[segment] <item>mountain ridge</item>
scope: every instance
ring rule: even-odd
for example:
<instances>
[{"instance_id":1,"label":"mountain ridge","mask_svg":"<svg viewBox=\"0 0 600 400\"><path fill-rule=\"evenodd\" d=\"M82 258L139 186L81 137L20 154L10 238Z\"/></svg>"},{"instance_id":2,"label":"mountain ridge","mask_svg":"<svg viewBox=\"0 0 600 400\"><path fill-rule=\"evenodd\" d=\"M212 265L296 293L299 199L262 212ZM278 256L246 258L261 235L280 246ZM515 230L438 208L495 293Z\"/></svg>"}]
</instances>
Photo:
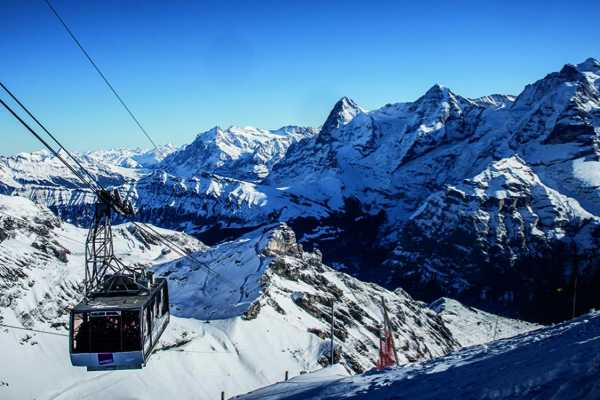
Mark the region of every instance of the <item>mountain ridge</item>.
<instances>
[{"instance_id":1,"label":"mountain ridge","mask_svg":"<svg viewBox=\"0 0 600 400\"><path fill-rule=\"evenodd\" d=\"M561 204L577 203L574 219L600 215L600 176L595 172L600 164L600 62L592 58L576 65L567 65L529 85L516 97L496 95L470 100L436 84L414 102L392 104L367 112L346 96L335 104L322 128L294 131L298 138L276 146L261 147L269 131L221 130L232 149L228 155L201 142L172 152L155 168L149 170L98 165L93 170L106 184L116 186L134 201L140 220L187 231L212 244L236 237L261 225L284 222L293 227L301 244L322 249L327 262L366 280L378 282L390 288L403 286L429 301L451 289L445 286L431 289L423 271L416 269L409 280L395 268L413 269L407 258L398 258L397 243L404 240L417 212L434 193L446 193L449 204L453 188L480 175L501 160L518 159L517 164L532 171L541 184L521 186L521 190L540 187L528 194L518 215L532 214L529 208L541 204L547 208L543 215L561 215ZM31 168L20 170L20 163L11 158L9 163L0 161L0 192L26 196L49 205L54 211L76 223L85 223L93 198L69 179L64 179L60 170L41 171L39 179ZM560 253L564 248L585 247L598 241L593 229L583 231L566 229L562 235L546 236L544 247L547 254ZM515 265L512 258L542 271L543 258L528 259L534 252L522 252L519 240L493 242L501 265ZM521 304L504 302L511 294L503 291L484 301L475 295L461 299L483 307L502 304L511 313L523 312ZM486 213L494 218L511 219L495 200L472 201L463 213ZM519 222L528 242L535 242L537 231L551 232L555 222L526 218ZM569 251L584 280L594 281L598 263L583 260L579 252ZM540 282L540 291L571 287L564 269L553 271L547 282ZM479 243L490 243L476 225L470 225L467 235L475 240L463 243L465 254L477 254ZM474 265L488 281L478 283L481 289L492 282L484 262ZM565 197L567 203L547 201L550 188ZM456 246L449 265L455 265L461 256ZM417 260L428 255L413 247ZM453 236L440 237L439 242L452 243ZM460 231L450 225L444 234ZM425 240L432 232L424 232L419 240ZM554 317L563 319L566 308ZM590 303L598 303L589 292ZM570 292L565 289L563 303ZM499 273L510 274L504 267Z\"/></svg>"}]
</instances>

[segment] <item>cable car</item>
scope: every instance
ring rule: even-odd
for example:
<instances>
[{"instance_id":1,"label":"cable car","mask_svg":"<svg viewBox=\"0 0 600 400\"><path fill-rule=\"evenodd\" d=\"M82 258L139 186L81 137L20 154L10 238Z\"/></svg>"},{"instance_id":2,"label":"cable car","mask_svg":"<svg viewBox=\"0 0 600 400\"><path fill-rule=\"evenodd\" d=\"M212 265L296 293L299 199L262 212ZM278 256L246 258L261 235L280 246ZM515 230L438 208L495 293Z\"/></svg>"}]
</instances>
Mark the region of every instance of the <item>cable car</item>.
<instances>
[{"instance_id":1,"label":"cable car","mask_svg":"<svg viewBox=\"0 0 600 400\"><path fill-rule=\"evenodd\" d=\"M84 300L72 309L70 315L70 338L69 349L72 366L87 366L87 371L142 368L146 363L159 339L169 322L169 300L167 280L163 278L157 278L151 273L125 264L114 255L111 225L111 215L113 211L125 216L133 216L133 209L130 203L121 199L118 191L98 190L94 217L86 239L85 292Z\"/></svg>"},{"instance_id":2,"label":"cable car","mask_svg":"<svg viewBox=\"0 0 600 400\"><path fill-rule=\"evenodd\" d=\"M96 195L95 211L86 241L84 291L84 300L70 311L70 334L69 349L71 362L75 366L84 366L91 370L142 368L146 363L160 337L169 323L169 298L167 281L163 278L156 278L150 273L144 273L144 267L126 265L113 253L113 239L111 227L113 212L126 219L133 219L135 211L131 202L121 197L117 189L108 190L60 143L4 85L0 85L15 101L48 135L72 161L68 161L25 122L13 109L0 99L1 104L60 161L83 183L84 187ZM178 248L152 229L146 230L134 221L133 226L142 231L144 236L157 239L172 248Z\"/></svg>"},{"instance_id":3,"label":"cable car","mask_svg":"<svg viewBox=\"0 0 600 400\"><path fill-rule=\"evenodd\" d=\"M147 274L144 278L133 280L129 275L110 275L105 281L105 286L111 286L110 295L105 295L101 292L86 299L70 311L70 358L73 366L84 366L89 371L142 368L146 363L158 340L168 324L170 316L167 281L163 278L156 278L151 274Z\"/></svg>"}]
</instances>

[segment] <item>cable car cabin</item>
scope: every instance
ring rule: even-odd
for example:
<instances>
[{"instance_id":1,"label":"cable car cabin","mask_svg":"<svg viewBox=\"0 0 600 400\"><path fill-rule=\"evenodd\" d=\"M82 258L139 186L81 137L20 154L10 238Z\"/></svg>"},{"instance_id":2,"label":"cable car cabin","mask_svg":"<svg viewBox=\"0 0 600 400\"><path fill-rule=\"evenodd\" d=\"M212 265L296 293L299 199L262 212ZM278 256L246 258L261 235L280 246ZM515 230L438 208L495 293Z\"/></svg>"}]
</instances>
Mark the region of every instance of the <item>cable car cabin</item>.
<instances>
[{"instance_id":1,"label":"cable car cabin","mask_svg":"<svg viewBox=\"0 0 600 400\"><path fill-rule=\"evenodd\" d=\"M70 313L70 358L73 366L86 366L88 371L142 368L146 363L153 349L169 322L169 303L167 281L163 278L155 278L147 289L128 290L124 293L97 293L76 306Z\"/></svg>"}]
</instances>

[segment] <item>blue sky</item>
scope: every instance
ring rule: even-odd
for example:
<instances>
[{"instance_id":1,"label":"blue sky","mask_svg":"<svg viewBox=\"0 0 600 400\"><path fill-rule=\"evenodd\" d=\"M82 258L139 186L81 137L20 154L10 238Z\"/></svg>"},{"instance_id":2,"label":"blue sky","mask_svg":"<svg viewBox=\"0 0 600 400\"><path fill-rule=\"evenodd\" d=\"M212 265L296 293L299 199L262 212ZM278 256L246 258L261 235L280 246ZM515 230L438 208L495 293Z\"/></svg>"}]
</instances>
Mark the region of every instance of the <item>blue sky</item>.
<instances>
[{"instance_id":1,"label":"blue sky","mask_svg":"<svg viewBox=\"0 0 600 400\"><path fill-rule=\"evenodd\" d=\"M196 134L213 126L248 125L271 129L288 124L320 126L337 98L347 95L369 110L391 102L414 100L435 83L441 83L460 95L475 97L492 93L518 94L526 84L560 68L564 63L578 63L589 57L600 58L600 1L370 1L197 1L53 0L53 3L157 142L183 144L192 141ZM71 150L141 146L150 146L41 0L3 0L0 9L3 26L0 38L0 77ZM0 109L0 155L41 148L4 111Z\"/></svg>"}]
</instances>

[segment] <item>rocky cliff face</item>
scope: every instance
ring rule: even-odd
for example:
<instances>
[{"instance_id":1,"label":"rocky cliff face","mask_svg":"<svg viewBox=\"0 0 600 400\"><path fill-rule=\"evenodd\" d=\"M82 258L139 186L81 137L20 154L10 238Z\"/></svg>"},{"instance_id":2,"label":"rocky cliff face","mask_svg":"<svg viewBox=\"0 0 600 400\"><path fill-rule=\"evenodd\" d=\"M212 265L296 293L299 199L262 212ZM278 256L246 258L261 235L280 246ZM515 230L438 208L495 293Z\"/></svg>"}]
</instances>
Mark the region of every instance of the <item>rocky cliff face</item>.
<instances>
[{"instance_id":1,"label":"rocky cliff face","mask_svg":"<svg viewBox=\"0 0 600 400\"><path fill-rule=\"evenodd\" d=\"M590 283L598 281L598 250L600 246L600 219L583 209L579 203L544 185L537 175L518 156L495 162L475 177L455 186L448 185L444 190L432 194L410 218L401 231L399 242L387 264L396 279L419 291L421 297L433 299L442 292L493 308L511 310L526 318L541 317L551 320L558 310L565 314L570 308L575 275L579 278L579 306L582 311L592 307L595 291Z\"/></svg>"},{"instance_id":2,"label":"rocky cliff face","mask_svg":"<svg viewBox=\"0 0 600 400\"><path fill-rule=\"evenodd\" d=\"M294 232L284 224L263 228L245 235L237 240L219 245L198 256L207 268L176 262L159 267L156 271L169 277L175 315L205 319L241 317L247 325L271 323L277 320L312 338L318 345L312 346L312 357L322 365L329 364L330 347L331 307L333 301L335 320L335 359L354 372L361 372L371 368L377 359L381 324L381 300L385 300L389 308L402 363L424 359L447 353L459 345L435 313L403 291L391 292L376 285L362 282L323 264L320 252L306 252L296 240ZM194 303L199 307L190 307Z\"/></svg>"}]
</instances>

